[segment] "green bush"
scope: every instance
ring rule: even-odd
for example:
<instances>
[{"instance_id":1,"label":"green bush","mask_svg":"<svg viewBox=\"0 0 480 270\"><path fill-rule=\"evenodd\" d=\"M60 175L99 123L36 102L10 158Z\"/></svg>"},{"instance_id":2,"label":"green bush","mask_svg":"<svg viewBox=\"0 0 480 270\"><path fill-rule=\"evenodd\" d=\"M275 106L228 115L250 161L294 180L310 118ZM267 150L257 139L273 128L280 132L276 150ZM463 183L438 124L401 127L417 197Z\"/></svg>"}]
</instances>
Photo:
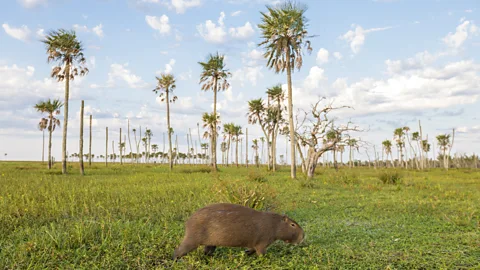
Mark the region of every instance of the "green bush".
<instances>
[{"instance_id":1,"label":"green bush","mask_svg":"<svg viewBox=\"0 0 480 270\"><path fill-rule=\"evenodd\" d=\"M396 171L395 171L386 170L379 173L378 178L383 184L397 184L401 183L402 179L402 176L400 172Z\"/></svg>"},{"instance_id":2,"label":"green bush","mask_svg":"<svg viewBox=\"0 0 480 270\"><path fill-rule=\"evenodd\" d=\"M276 192L267 185L265 184L260 184L250 185L246 183L241 181L227 182L222 181L213 187L215 193L220 196L221 200L226 202L243 205L244 206L259 210L268 210L273 208L274 204L274 200L276 197Z\"/></svg>"}]
</instances>

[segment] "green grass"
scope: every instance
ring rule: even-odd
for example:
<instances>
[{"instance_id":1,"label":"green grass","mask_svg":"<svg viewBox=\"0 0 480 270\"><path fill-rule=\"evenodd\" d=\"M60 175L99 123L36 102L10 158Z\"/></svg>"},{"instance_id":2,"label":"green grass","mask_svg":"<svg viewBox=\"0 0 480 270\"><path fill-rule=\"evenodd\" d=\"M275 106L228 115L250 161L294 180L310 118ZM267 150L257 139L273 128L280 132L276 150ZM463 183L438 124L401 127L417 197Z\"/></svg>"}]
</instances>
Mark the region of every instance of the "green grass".
<instances>
[{"instance_id":1,"label":"green grass","mask_svg":"<svg viewBox=\"0 0 480 270\"><path fill-rule=\"evenodd\" d=\"M154 268L189 269L444 269L480 269L480 172L473 170L433 170L426 172L402 171L400 182L395 185L381 183L382 171L364 168L333 170L320 168L314 180L290 180L287 167L274 174L252 168L221 168L218 174L199 166L179 166L170 174L165 166L145 165L111 165L107 168L100 164L85 168L88 176L80 177L75 163L68 176L59 175L59 162L50 173L41 163L0 162L0 269L50 268L67 269L150 269ZM193 211L210 203L224 201L242 202L258 208L269 209L289 215L304 228L307 238L301 246L292 246L278 241L269 248L265 257L245 256L240 248L218 248L213 257L205 257L200 248L175 263L171 260L174 248L182 241L184 222Z\"/></svg>"}]
</instances>

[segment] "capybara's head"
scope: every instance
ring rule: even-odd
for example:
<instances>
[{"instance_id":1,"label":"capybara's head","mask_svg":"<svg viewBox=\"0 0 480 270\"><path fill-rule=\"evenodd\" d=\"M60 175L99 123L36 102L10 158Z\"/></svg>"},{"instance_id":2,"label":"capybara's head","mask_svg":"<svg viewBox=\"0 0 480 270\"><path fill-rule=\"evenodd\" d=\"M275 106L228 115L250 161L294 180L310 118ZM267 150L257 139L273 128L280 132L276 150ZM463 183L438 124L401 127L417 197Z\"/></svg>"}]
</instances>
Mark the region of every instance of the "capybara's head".
<instances>
[{"instance_id":1,"label":"capybara's head","mask_svg":"<svg viewBox=\"0 0 480 270\"><path fill-rule=\"evenodd\" d=\"M302 228L295 221L291 219L286 216L282 216L281 224L277 227L277 235L278 239L282 240L288 243L294 244L298 244L302 242L304 239L304 232Z\"/></svg>"}]
</instances>

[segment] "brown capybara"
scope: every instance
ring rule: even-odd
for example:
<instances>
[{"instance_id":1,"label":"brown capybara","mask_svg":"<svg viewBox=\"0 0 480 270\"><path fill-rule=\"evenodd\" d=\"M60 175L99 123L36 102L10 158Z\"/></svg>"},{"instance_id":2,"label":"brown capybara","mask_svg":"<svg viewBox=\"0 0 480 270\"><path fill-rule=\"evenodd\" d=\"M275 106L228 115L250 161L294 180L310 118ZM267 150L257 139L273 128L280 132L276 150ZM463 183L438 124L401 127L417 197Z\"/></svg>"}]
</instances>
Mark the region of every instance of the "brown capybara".
<instances>
[{"instance_id":1,"label":"brown capybara","mask_svg":"<svg viewBox=\"0 0 480 270\"><path fill-rule=\"evenodd\" d=\"M236 247L245 247L249 249L245 252L250 255L256 252L259 256L265 254L266 248L276 240L282 240L288 243L297 244L302 242L304 238L304 231L296 222L286 216L281 215L269 212L262 212L236 204L221 203L209 205L197 211L186 221L185 236L179 247L175 249L173 259L176 260L201 245L205 245L204 252L207 255L212 255L217 246Z\"/></svg>"}]
</instances>

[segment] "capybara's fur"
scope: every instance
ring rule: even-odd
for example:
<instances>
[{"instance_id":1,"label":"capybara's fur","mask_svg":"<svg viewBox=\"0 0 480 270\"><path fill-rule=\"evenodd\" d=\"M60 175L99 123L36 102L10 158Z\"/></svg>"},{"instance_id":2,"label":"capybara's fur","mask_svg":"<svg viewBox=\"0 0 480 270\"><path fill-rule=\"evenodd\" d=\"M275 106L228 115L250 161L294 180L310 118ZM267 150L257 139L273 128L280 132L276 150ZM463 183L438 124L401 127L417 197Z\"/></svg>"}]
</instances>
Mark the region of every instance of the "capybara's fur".
<instances>
[{"instance_id":1,"label":"capybara's fur","mask_svg":"<svg viewBox=\"0 0 480 270\"><path fill-rule=\"evenodd\" d=\"M197 211L186 221L185 236L179 247L175 250L173 258L176 259L183 256L201 245L205 246L204 250L205 254L210 255L214 253L216 246L235 247L244 247L248 248L247 253L252 254L256 252L259 256L265 254L266 248L276 240L282 240L288 243L297 244L302 242L304 238L304 231L296 222L286 216L268 212L262 212L246 207L234 204L221 203L209 205Z\"/></svg>"}]
</instances>

